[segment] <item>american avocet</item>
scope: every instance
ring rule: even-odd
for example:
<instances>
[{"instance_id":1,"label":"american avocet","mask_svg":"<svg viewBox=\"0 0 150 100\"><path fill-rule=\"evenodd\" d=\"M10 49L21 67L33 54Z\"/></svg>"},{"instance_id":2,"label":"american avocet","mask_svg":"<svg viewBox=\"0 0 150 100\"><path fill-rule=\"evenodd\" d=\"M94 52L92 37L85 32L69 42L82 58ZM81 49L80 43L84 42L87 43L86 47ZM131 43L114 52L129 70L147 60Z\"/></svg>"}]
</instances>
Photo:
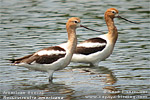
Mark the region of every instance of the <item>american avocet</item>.
<instances>
[{"instance_id":1,"label":"american avocet","mask_svg":"<svg viewBox=\"0 0 150 100\"><path fill-rule=\"evenodd\" d=\"M103 35L97 36L99 37L91 38L89 39L84 41L77 45L77 47L71 61L74 62L85 63L89 63L91 65L97 66L100 61L104 60L111 55L112 52L114 48L116 41L118 37L118 34L117 29L114 23L114 18L119 18L123 19L132 23L136 23L131 21L130 21L118 15L118 10L114 8L112 8L108 9L105 13L105 19L108 29L108 33Z\"/></svg>"},{"instance_id":2,"label":"american avocet","mask_svg":"<svg viewBox=\"0 0 150 100\"><path fill-rule=\"evenodd\" d=\"M77 28L81 26L80 23L80 19L76 17L71 17L66 24L66 28L68 33L68 42L57 46L54 46L42 49L30 55L28 55L18 59L15 59L11 60L13 64L11 65L22 66L31 69L39 71L45 71L49 73L49 81L52 81L53 77L53 72L64 68L69 64L72 57L72 56L77 44L76 29Z\"/></svg>"}]
</instances>

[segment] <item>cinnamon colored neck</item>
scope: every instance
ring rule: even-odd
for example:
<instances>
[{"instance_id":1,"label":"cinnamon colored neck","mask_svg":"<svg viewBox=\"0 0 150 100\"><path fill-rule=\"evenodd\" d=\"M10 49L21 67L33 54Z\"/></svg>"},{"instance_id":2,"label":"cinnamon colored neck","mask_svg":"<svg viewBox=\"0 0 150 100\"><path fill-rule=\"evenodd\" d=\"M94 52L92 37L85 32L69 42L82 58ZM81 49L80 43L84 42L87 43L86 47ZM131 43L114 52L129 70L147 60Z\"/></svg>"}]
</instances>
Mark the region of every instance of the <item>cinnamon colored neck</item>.
<instances>
[{"instance_id":1,"label":"cinnamon colored neck","mask_svg":"<svg viewBox=\"0 0 150 100\"><path fill-rule=\"evenodd\" d=\"M114 24L114 20L113 19L115 18L112 18L106 15L105 18L106 23L108 28L108 34L107 34L110 41L115 44L118 37L118 34L116 26Z\"/></svg>"},{"instance_id":2,"label":"cinnamon colored neck","mask_svg":"<svg viewBox=\"0 0 150 100\"><path fill-rule=\"evenodd\" d=\"M77 43L76 30L73 28L71 28L67 27L68 37L68 46L67 47L70 52L71 50L71 53L73 53L77 45Z\"/></svg>"}]
</instances>

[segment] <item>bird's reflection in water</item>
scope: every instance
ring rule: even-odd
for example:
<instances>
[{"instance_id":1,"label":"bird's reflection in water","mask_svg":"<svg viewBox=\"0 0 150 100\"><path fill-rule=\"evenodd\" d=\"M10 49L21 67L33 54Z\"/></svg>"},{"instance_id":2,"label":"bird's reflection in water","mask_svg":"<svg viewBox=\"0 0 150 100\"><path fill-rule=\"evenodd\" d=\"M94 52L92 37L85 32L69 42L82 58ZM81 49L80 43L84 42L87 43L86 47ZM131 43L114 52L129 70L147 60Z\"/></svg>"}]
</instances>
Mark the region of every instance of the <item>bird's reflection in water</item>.
<instances>
[{"instance_id":1,"label":"bird's reflection in water","mask_svg":"<svg viewBox=\"0 0 150 100\"><path fill-rule=\"evenodd\" d=\"M29 94L32 96L40 98L43 98L43 100L47 100L46 99L50 100L53 99L51 100L55 99L58 100L56 99L60 100L59 99L65 100L63 99L68 100L72 100L72 99L76 100L76 98L71 95L74 95L75 91L75 90L72 89L68 86L64 84L52 83L48 84L46 84L38 85L30 86L25 88L21 88L24 90L37 92L38 91L42 91L41 93L43 94L33 95Z\"/></svg>"},{"instance_id":2,"label":"bird's reflection in water","mask_svg":"<svg viewBox=\"0 0 150 100\"><path fill-rule=\"evenodd\" d=\"M62 97L66 100L78 100L85 97L86 96L93 95L93 94L97 96L101 95L102 96L104 95L109 96L107 95L112 96L117 94L115 93L110 93L113 91L117 91L115 84L117 81L117 80L113 72L113 71L108 68L100 66L101 67L95 67L81 66L77 66L75 67L71 66L66 69L59 71L54 75L54 79L53 83L48 84L36 85L33 86L33 85L29 88L24 89L27 90L40 90L44 91L44 93L43 95L39 95L37 96L44 97L51 97L49 96L58 97Z\"/></svg>"},{"instance_id":3,"label":"bird's reflection in water","mask_svg":"<svg viewBox=\"0 0 150 100\"><path fill-rule=\"evenodd\" d=\"M117 81L117 79L114 74L113 71L108 68L101 66L79 66L72 69L74 71L75 69L75 71L77 70L82 73L87 73L92 75L94 74L97 76L91 77L91 80L99 80L104 83L103 92L105 95L113 96L114 95L118 95L118 93L120 93L118 89L116 88L115 84Z\"/></svg>"}]
</instances>

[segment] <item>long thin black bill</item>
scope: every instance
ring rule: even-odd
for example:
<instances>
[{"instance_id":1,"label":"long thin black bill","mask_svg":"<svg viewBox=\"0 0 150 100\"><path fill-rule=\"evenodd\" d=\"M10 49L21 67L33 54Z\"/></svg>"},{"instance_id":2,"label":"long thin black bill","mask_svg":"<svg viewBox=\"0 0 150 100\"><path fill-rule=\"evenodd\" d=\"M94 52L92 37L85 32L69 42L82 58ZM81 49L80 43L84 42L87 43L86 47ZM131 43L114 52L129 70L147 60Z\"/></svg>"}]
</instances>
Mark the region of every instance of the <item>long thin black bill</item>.
<instances>
[{"instance_id":1,"label":"long thin black bill","mask_svg":"<svg viewBox=\"0 0 150 100\"><path fill-rule=\"evenodd\" d=\"M79 26L82 27L92 31L99 32L103 32L101 31L95 30L82 25Z\"/></svg>"},{"instance_id":2,"label":"long thin black bill","mask_svg":"<svg viewBox=\"0 0 150 100\"><path fill-rule=\"evenodd\" d=\"M137 24L141 24L140 23L131 21L120 16L116 16L121 19L122 19L131 23Z\"/></svg>"}]
</instances>

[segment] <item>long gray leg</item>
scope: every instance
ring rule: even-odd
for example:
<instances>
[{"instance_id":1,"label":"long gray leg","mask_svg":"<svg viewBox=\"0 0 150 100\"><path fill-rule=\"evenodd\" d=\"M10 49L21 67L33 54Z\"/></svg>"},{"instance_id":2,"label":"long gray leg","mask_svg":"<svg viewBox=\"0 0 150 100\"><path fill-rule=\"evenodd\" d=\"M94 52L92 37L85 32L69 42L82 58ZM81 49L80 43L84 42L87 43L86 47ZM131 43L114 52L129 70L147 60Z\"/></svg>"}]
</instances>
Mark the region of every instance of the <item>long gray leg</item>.
<instances>
[{"instance_id":1,"label":"long gray leg","mask_svg":"<svg viewBox=\"0 0 150 100\"><path fill-rule=\"evenodd\" d=\"M52 83L54 70L50 70L48 71L49 77L49 82Z\"/></svg>"},{"instance_id":2,"label":"long gray leg","mask_svg":"<svg viewBox=\"0 0 150 100\"><path fill-rule=\"evenodd\" d=\"M97 63L90 63L90 67L98 67L99 62L95 62Z\"/></svg>"}]
</instances>

